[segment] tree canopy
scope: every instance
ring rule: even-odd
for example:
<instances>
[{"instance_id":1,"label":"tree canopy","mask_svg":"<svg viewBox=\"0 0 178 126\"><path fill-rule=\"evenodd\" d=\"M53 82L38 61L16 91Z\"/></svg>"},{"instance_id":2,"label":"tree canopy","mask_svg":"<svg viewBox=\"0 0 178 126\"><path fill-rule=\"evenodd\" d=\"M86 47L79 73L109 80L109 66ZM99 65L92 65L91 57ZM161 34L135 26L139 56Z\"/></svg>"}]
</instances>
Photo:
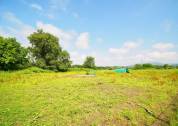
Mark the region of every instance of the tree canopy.
<instances>
[{"instance_id":1,"label":"tree canopy","mask_svg":"<svg viewBox=\"0 0 178 126\"><path fill-rule=\"evenodd\" d=\"M70 56L68 52L64 50L62 50L62 48L59 43L59 39L53 35L49 33L47 33L41 30L37 30L37 32L35 32L28 37L29 40L31 44L31 47L29 48L32 55L35 59L35 64L40 67L43 68L55 69L59 71L66 71L71 65Z\"/></svg>"},{"instance_id":2,"label":"tree canopy","mask_svg":"<svg viewBox=\"0 0 178 126\"><path fill-rule=\"evenodd\" d=\"M83 65L85 68L95 68L95 58L90 56L86 57L86 58Z\"/></svg>"},{"instance_id":3,"label":"tree canopy","mask_svg":"<svg viewBox=\"0 0 178 126\"><path fill-rule=\"evenodd\" d=\"M5 38L0 36L0 69L5 70L16 69L22 67L22 65L23 65L28 62L27 57L27 49L25 49L25 48L21 46L19 42L17 42L15 38Z\"/></svg>"}]
</instances>

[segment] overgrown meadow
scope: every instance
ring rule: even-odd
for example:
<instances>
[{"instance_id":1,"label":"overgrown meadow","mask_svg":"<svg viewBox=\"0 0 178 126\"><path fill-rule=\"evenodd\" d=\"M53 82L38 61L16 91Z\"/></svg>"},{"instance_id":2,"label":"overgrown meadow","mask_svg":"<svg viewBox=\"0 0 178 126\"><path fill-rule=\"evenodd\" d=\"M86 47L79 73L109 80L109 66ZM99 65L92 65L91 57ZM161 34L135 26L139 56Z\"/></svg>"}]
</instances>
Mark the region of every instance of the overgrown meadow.
<instances>
[{"instance_id":1,"label":"overgrown meadow","mask_svg":"<svg viewBox=\"0 0 178 126\"><path fill-rule=\"evenodd\" d=\"M178 94L177 96L178 88L178 69L158 70L153 69L145 70L131 70L130 73L117 73L107 70L100 70L96 71L96 76L80 76L86 74L86 71L53 72L36 68L30 68L28 69L11 72L0 72L0 125L3 126L58 126L91 126L114 126L123 126L127 125L134 126L148 126L152 125L159 126L165 126L169 125L174 126L178 125Z\"/></svg>"}]
</instances>

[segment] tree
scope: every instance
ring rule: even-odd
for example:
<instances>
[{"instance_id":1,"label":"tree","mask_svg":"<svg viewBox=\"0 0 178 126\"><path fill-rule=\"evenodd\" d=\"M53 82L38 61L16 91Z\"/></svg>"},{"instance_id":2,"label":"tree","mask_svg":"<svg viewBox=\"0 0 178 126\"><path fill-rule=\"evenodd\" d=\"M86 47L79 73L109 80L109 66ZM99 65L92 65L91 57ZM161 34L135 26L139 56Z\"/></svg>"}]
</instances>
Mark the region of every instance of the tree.
<instances>
[{"instance_id":1,"label":"tree","mask_svg":"<svg viewBox=\"0 0 178 126\"><path fill-rule=\"evenodd\" d=\"M17 42L15 38L4 38L0 36L0 69L5 70L16 69L21 67L25 65L27 62L28 61L26 55L27 57L27 49L26 49L20 45L21 44Z\"/></svg>"},{"instance_id":2,"label":"tree","mask_svg":"<svg viewBox=\"0 0 178 126\"><path fill-rule=\"evenodd\" d=\"M63 50L60 55L60 62L58 62L57 69L57 70L66 71L67 71L68 68L71 67L71 63L72 63L70 60L70 56L68 52L65 50Z\"/></svg>"},{"instance_id":3,"label":"tree","mask_svg":"<svg viewBox=\"0 0 178 126\"><path fill-rule=\"evenodd\" d=\"M35 64L40 67L43 68L55 69L59 71L66 71L71 65L70 57L68 52L64 50L62 50L62 48L59 44L59 39L51 34L49 33L43 32L43 30L37 30L37 32L35 32L28 37L29 40L32 46L29 48L31 53L35 60Z\"/></svg>"},{"instance_id":4,"label":"tree","mask_svg":"<svg viewBox=\"0 0 178 126\"><path fill-rule=\"evenodd\" d=\"M147 68L153 68L154 66L153 65L149 63L146 63L142 65L144 69Z\"/></svg>"},{"instance_id":5,"label":"tree","mask_svg":"<svg viewBox=\"0 0 178 126\"><path fill-rule=\"evenodd\" d=\"M169 69L173 68L173 66L168 64L164 64L163 67L165 69Z\"/></svg>"},{"instance_id":6,"label":"tree","mask_svg":"<svg viewBox=\"0 0 178 126\"><path fill-rule=\"evenodd\" d=\"M133 68L136 69L142 69L143 68L142 64L135 64Z\"/></svg>"},{"instance_id":7,"label":"tree","mask_svg":"<svg viewBox=\"0 0 178 126\"><path fill-rule=\"evenodd\" d=\"M87 57L86 58L83 65L85 68L95 68L95 59L93 57L89 56Z\"/></svg>"}]
</instances>

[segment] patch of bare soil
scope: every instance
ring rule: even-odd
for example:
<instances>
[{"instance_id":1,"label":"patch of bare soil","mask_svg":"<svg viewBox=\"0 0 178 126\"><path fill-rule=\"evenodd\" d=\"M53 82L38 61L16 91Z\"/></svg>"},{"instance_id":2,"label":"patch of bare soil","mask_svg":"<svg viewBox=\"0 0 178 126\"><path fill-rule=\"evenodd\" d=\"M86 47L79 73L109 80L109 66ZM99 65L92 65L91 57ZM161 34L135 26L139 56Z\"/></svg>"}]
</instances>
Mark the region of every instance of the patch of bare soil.
<instances>
[{"instance_id":1,"label":"patch of bare soil","mask_svg":"<svg viewBox=\"0 0 178 126\"><path fill-rule=\"evenodd\" d=\"M122 103L120 103L112 107L112 113L117 113L120 112L125 109L131 109L131 110L140 108L144 110L148 115L154 118L155 118L155 120L152 124L152 126L170 126L170 120L172 116L172 115L176 110L178 107L178 93L167 106L165 104L165 111L161 112L160 114L156 114L149 108L144 105L140 104L135 101L134 101L133 97L138 96L143 94L144 90L143 90L140 88L135 88L129 87L127 88L122 88L118 91L122 93L121 94L129 97L129 99L128 99ZM84 125L89 126L98 119L99 119L99 126L111 126L109 125L118 126L130 126L132 125L131 120L130 118L126 116L123 118L118 117L118 115L117 114L113 114L113 116L112 118L108 118L104 115L101 113L97 112L92 114L87 118L84 121ZM105 94L111 93L114 91L115 87L111 85L101 84L99 84L97 88L103 92L107 93ZM147 126L149 125L145 122L141 120L137 120L139 121L139 126Z\"/></svg>"},{"instance_id":2,"label":"patch of bare soil","mask_svg":"<svg viewBox=\"0 0 178 126\"><path fill-rule=\"evenodd\" d=\"M96 113L92 113L85 118L84 119L82 124L80 125L83 126L91 126L93 122L97 121L95 120L99 118L100 120L104 119L104 114L103 114L99 112L94 112Z\"/></svg>"},{"instance_id":3,"label":"patch of bare soil","mask_svg":"<svg viewBox=\"0 0 178 126\"><path fill-rule=\"evenodd\" d=\"M111 118L113 119L109 119L102 121L104 122L101 122L100 126L131 126L131 123L126 119L122 119L122 120L118 118Z\"/></svg>"},{"instance_id":4,"label":"patch of bare soil","mask_svg":"<svg viewBox=\"0 0 178 126\"><path fill-rule=\"evenodd\" d=\"M126 87L128 88L121 89L121 93L124 95L130 97L128 98L132 97L142 95L142 93L145 91L141 88L137 87Z\"/></svg>"},{"instance_id":5,"label":"patch of bare soil","mask_svg":"<svg viewBox=\"0 0 178 126\"><path fill-rule=\"evenodd\" d=\"M157 121L153 122L152 126L170 126L170 121L171 117L174 113L178 107L178 93L167 106L165 109L166 110L161 113L156 117L155 116L156 120Z\"/></svg>"},{"instance_id":6,"label":"patch of bare soil","mask_svg":"<svg viewBox=\"0 0 178 126\"><path fill-rule=\"evenodd\" d=\"M107 94L111 94L117 91L118 91L116 86L108 84L100 83L99 82L96 88L98 90L102 92Z\"/></svg>"},{"instance_id":7,"label":"patch of bare soil","mask_svg":"<svg viewBox=\"0 0 178 126\"><path fill-rule=\"evenodd\" d=\"M74 75L77 77L95 77L97 75L88 75L83 74L79 75Z\"/></svg>"}]
</instances>

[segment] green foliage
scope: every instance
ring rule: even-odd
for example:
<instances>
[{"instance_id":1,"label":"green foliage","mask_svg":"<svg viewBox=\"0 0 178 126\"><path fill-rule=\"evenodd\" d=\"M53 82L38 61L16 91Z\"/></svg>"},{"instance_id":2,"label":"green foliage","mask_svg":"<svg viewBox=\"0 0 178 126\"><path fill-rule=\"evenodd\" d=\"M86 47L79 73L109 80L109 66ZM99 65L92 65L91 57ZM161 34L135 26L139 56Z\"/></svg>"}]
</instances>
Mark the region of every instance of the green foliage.
<instances>
[{"instance_id":1,"label":"green foliage","mask_svg":"<svg viewBox=\"0 0 178 126\"><path fill-rule=\"evenodd\" d=\"M67 71L70 66L71 68L71 64L72 62L70 60L70 56L68 52L65 50L63 50L60 55L60 62L58 62L57 70L66 71Z\"/></svg>"},{"instance_id":2,"label":"green foliage","mask_svg":"<svg viewBox=\"0 0 178 126\"><path fill-rule=\"evenodd\" d=\"M144 63L146 64L135 64L133 67L133 69L147 69L151 68L160 69L169 69L176 68L176 66L173 66L169 64L159 65L155 65L148 63Z\"/></svg>"},{"instance_id":3,"label":"green foliage","mask_svg":"<svg viewBox=\"0 0 178 126\"><path fill-rule=\"evenodd\" d=\"M164 67L160 65L154 65L154 68L158 69L162 69Z\"/></svg>"},{"instance_id":4,"label":"green foliage","mask_svg":"<svg viewBox=\"0 0 178 126\"><path fill-rule=\"evenodd\" d=\"M64 50L63 51L60 45L59 46L59 42L58 38L49 33L44 32L41 30L37 30L37 32L35 32L28 37L29 40L32 45L29 49L31 53L32 57L34 57L35 60L33 60L37 66L42 67L40 68L45 68L54 70L63 71L67 71L67 70L71 65L70 57L68 52Z\"/></svg>"},{"instance_id":5,"label":"green foliage","mask_svg":"<svg viewBox=\"0 0 178 126\"><path fill-rule=\"evenodd\" d=\"M155 65L148 63L144 63L146 64L135 64L133 68L136 69L145 69L152 68L156 68L156 66L153 66Z\"/></svg>"},{"instance_id":6,"label":"green foliage","mask_svg":"<svg viewBox=\"0 0 178 126\"><path fill-rule=\"evenodd\" d=\"M163 67L165 69L169 69L173 68L173 66L168 64L164 64Z\"/></svg>"},{"instance_id":7,"label":"green foliage","mask_svg":"<svg viewBox=\"0 0 178 126\"><path fill-rule=\"evenodd\" d=\"M0 69L5 70L10 70L20 68L24 66L27 62L28 61L26 57L27 55L27 49L26 49L19 44L16 40L15 38L6 38L0 37Z\"/></svg>"},{"instance_id":8,"label":"green foliage","mask_svg":"<svg viewBox=\"0 0 178 126\"><path fill-rule=\"evenodd\" d=\"M149 63L146 63L142 65L144 69L147 68L153 68L154 66L153 65Z\"/></svg>"},{"instance_id":9,"label":"green foliage","mask_svg":"<svg viewBox=\"0 0 178 126\"><path fill-rule=\"evenodd\" d=\"M96 71L91 69L87 69L86 71L86 75L96 75Z\"/></svg>"},{"instance_id":10,"label":"green foliage","mask_svg":"<svg viewBox=\"0 0 178 126\"><path fill-rule=\"evenodd\" d=\"M112 70L117 69L122 67L120 66L96 66L95 69L100 70Z\"/></svg>"},{"instance_id":11,"label":"green foliage","mask_svg":"<svg viewBox=\"0 0 178 126\"><path fill-rule=\"evenodd\" d=\"M142 64L135 64L133 68L136 69L142 69L142 67L143 69Z\"/></svg>"},{"instance_id":12,"label":"green foliage","mask_svg":"<svg viewBox=\"0 0 178 126\"><path fill-rule=\"evenodd\" d=\"M21 73L24 74L22 73L26 74L39 73L43 73L52 72L49 70L45 70L38 67L29 67L29 68L19 71L17 72L19 73Z\"/></svg>"},{"instance_id":13,"label":"green foliage","mask_svg":"<svg viewBox=\"0 0 178 126\"><path fill-rule=\"evenodd\" d=\"M88 68L95 68L95 59L93 57L90 56L86 57L86 58L84 62L83 67Z\"/></svg>"}]
</instances>

